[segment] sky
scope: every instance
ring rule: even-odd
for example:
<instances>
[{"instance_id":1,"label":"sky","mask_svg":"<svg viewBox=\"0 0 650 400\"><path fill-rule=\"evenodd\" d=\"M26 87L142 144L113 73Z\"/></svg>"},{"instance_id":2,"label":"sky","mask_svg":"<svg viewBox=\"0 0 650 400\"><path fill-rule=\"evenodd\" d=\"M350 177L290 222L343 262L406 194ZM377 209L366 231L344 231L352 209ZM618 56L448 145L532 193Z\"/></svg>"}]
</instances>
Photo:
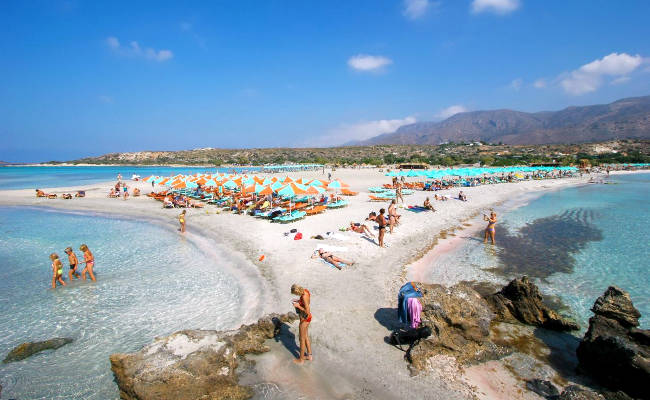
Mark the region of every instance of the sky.
<instances>
[{"instance_id":1,"label":"sky","mask_svg":"<svg viewBox=\"0 0 650 400\"><path fill-rule=\"evenodd\" d=\"M192 149L210 147L230 148L332 146L393 131L405 124L442 119L463 111L506 108L530 112L561 109L568 106L606 103L625 97L650 95L650 1L616 0L367 0L160 1L18 1L0 1L0 150L0 160L15 162L67 160L113 152Z\"/></svg>"}]
</instances>

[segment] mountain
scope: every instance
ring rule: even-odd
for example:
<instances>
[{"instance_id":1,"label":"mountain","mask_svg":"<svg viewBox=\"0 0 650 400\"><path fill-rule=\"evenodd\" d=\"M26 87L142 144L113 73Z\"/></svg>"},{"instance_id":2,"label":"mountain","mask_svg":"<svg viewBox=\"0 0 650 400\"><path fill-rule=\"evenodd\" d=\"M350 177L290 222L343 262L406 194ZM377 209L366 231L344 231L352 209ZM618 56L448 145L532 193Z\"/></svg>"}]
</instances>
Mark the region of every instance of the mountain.
<instances>
[{"instance_id":1,"label":"mountain","mask_svg":"<svg viewBox=\"0 0 650 400\"><path fill-rule=\"evenodd\" d=\"M631 138L642 139L650 139L650 96L622 99L609 104L578 107L573 106L560 111L529 113L505 109L499 110L467 112L456 114L441 122L419 122L401 127L395 132L380 135L361 142L353 143L357 145L395 144L438 144L446 142L463 142L480 141L492 143L518 144L536 144L581 143Z\"/></svg>"}]
</instances>

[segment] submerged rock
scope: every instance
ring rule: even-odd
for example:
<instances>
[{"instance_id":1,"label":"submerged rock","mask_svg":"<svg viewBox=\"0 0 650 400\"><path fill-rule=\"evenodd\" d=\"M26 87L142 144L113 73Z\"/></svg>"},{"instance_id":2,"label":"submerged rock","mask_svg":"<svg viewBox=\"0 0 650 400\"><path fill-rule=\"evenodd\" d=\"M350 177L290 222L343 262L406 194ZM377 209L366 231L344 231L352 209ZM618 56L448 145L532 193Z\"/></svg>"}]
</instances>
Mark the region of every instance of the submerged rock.
<instances>
[{"instance_id":1,"label":"submerged rock","mask_svg":"<svg viewBox=\"0 0 650 400\"><path fill-rule=\"evenodd\" d=\"M442 354L454 356L459 363L469 363L497 358L510 352L489 341L490 325L494 316L487 303L475 290L464 284L458 284L448 288L441 285L416 283L423 293L421 300L423 308L421 318L424 324L431 327L433 333L430 337L421 341L411 352L412 366L419 370L427 369L427 360L434 355Z\"/></svg>"},{"instance_id":2,"label":"submerged rock","mask_svg":"<svg viewBox=\"0 0 650 400\"><path fill-rule=\"evenodd\" d=\"M298 317L293 313L280 315L274 314L261 318L257 323L242 326L238 330L225 332L206 330L188 330L177 332L167 337L159 338L138 352L129 354L114 354L110 356L111 367L120 391L120 398L130 400L164 399L168 400L211 399L226 399L233 400L251 398L252 392L250 388L238 385L238 378L235 372L240 359L247 353L263 353L270 349L263 343L277 334L282 323L295 321Z\"/></svg>"},{"instance_id":3,"label":"submerged rock","mask_svg":"<svg viewBox=\"0 0 650 400\"><path fill-rule=\"evenodd\" d=\"M579 368L593 377L602 385L611 389L624 391L631 396L650 400L650 391L647 386L650 381L650 330L637 329L640 313L633 305L628 293L611 285L602 296L597 299L592 309L595 315L589 319L589 328L577 349L577 355L579 362Z\"/></svg>"},{"instance_id":4,"label":"submerged rock","mask_svg":"<svg viewBox=\"0 0 650 400\"><path fill-rule=\"evenodd\" d=\"M16 347L10 351L3 361L3 363L7 363L22 360L42 351L57 349L65 345L73 342L73 339L69 338L53 338L45 341L35 342L26 342Z\"/></svg>"},{"instance_id":5,"label":"submerged rock","mask_svg":"<svg viewBox=\"0 0 650 400\"><path fill-rule=\"evenodd\" d=\"M498 292L486 297L488 303L497 316L497 320L507 322L519 321L525 324L536 326L551 330L564 331L580 329L575 322L561 316L544 304L541 294L537 286L531 282L525 275L522 278L513 280Z\"/></svg>"}]
</instances>

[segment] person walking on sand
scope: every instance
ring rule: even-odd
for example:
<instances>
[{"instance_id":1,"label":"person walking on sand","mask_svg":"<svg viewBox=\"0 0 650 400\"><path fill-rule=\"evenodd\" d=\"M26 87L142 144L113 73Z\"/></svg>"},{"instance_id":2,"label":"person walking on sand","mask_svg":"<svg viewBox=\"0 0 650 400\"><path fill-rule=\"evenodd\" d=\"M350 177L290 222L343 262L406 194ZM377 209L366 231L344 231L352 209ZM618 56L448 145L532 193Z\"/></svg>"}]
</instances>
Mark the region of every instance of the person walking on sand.
<instances>
[{"instance_id":1,"label":"person walking on sand","mask_svg":"<svg viewBox=\"0 0 650 400\"><path fill-rule=\"evenodd\" d=\"M484 239L484 243L487 243L489 236L491 239L491 241L494 246L495 242L495 226L497 222L497 215L495 212L491 212L489 218L487 215L483 215L483 219L488 222L488 224L485 230Z\"/></svg>"},{"instance_id":2,"label":"person walking on sand","mask_svg":"<svg viewBox=\"0 0 650 400\"><path fill-rule=\"evenodd\" d=\"M186 210L183 210L179 216L180 229L181 233L185 233L186 217Z\"/></svg>"},{"instance_id":3,"label":"person walking on sand","mask_svg":"<svg viewBox=\"0 0 650 400\"><path fill-rule=\"evenodd\" d=\"M89 249L86 244L81 244L80 249L83 253L84 260L85 266L81 273L82 278L85 282L86 278L86 273L88 273L92 281L96 281L93 270L94 264L94 257L92 253Z\"/></svg>"},{"instance_id":4,"label":"person walking on sand","mask_svg":"<svg viewBox=\"0 0 650 400\"><path fill-rule=\"evenodd\" d=\"M63 266L60 260L58 255L56 253L52 253L50 256L52 263L51 265L53 273L52 282L52 289L56 289L57 280L62 286L66 286L65 282L62 280L63 270Z\"/></svg>"},{"instance_id":5,"label":"person walking on sand","mask_svg":"<svg viewBox=\"0 0 650 400\"><path fill-rule=\"evenodd\" d=\"M312 319L312 315L310 309L310 298L311 296L309 291L294 283L291 287L291 294L300 296L298 300L294 300L292 303L300 318L299 327L299 343L300 353L298 358L293 361L297 364L303 364L305 360L312 361L312 353L311 344L308 333L309 325Z\"/></svg>"},{"instance_id":6,"label":"person walking on sand","mask_svg":"<svg viewBox=\"0 0 650 400\"><path fill-rule=\"evenodd\" d=\"M80 279L80 275L77 271L78 261L76 255L71 247L67 247L64 251L68 256L70 269L69 270L69 280L72 281L74 277L75 278Z\"/></svg>"},{"instance_id":7,"label":"person walking on sand","mask_svg":"<svg viewBox=\"0 0 650 400\"><path fill-rule=\"evenodd\" d=\"M384 243L383 243L387 222L385 216L385 209L381 208L383 209L380 209L379 215L377 215L375 221L379 224L378 243L379 247L384 247Z\"/></svg>"},{"instance_id":8,"label":"person walking on sand","mask_svg":"<svg viewBox=\"0 0 650 400\"><path fill-rule=\"evenodd\" d=\"M398 182L396 189L396 200L401 200L402 203L404 203L404 201L402 193L402 184Z\"/></svg>"}]
</instances>

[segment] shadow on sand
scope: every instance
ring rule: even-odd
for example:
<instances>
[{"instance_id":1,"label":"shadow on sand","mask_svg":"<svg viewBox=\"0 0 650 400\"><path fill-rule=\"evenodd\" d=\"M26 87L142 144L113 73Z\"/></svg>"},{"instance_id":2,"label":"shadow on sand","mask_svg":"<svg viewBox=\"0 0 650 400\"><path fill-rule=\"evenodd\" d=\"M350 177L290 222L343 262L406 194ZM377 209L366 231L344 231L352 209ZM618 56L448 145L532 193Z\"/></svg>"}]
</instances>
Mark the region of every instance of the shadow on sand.
<instances>
[{"instance_id":1,"label":"shadow on sand","mask_svg":"<svg viewBox=\"0 0 650 400\"><path fill-rule=\"evenodd\" d=\"M300 350L296 342L296 338L293 332L292 333L289 326L285 323L281 323L275 331L275 335L274 340L280 343L296 358L298 358Z\"/></svg>"}]
</instances>

